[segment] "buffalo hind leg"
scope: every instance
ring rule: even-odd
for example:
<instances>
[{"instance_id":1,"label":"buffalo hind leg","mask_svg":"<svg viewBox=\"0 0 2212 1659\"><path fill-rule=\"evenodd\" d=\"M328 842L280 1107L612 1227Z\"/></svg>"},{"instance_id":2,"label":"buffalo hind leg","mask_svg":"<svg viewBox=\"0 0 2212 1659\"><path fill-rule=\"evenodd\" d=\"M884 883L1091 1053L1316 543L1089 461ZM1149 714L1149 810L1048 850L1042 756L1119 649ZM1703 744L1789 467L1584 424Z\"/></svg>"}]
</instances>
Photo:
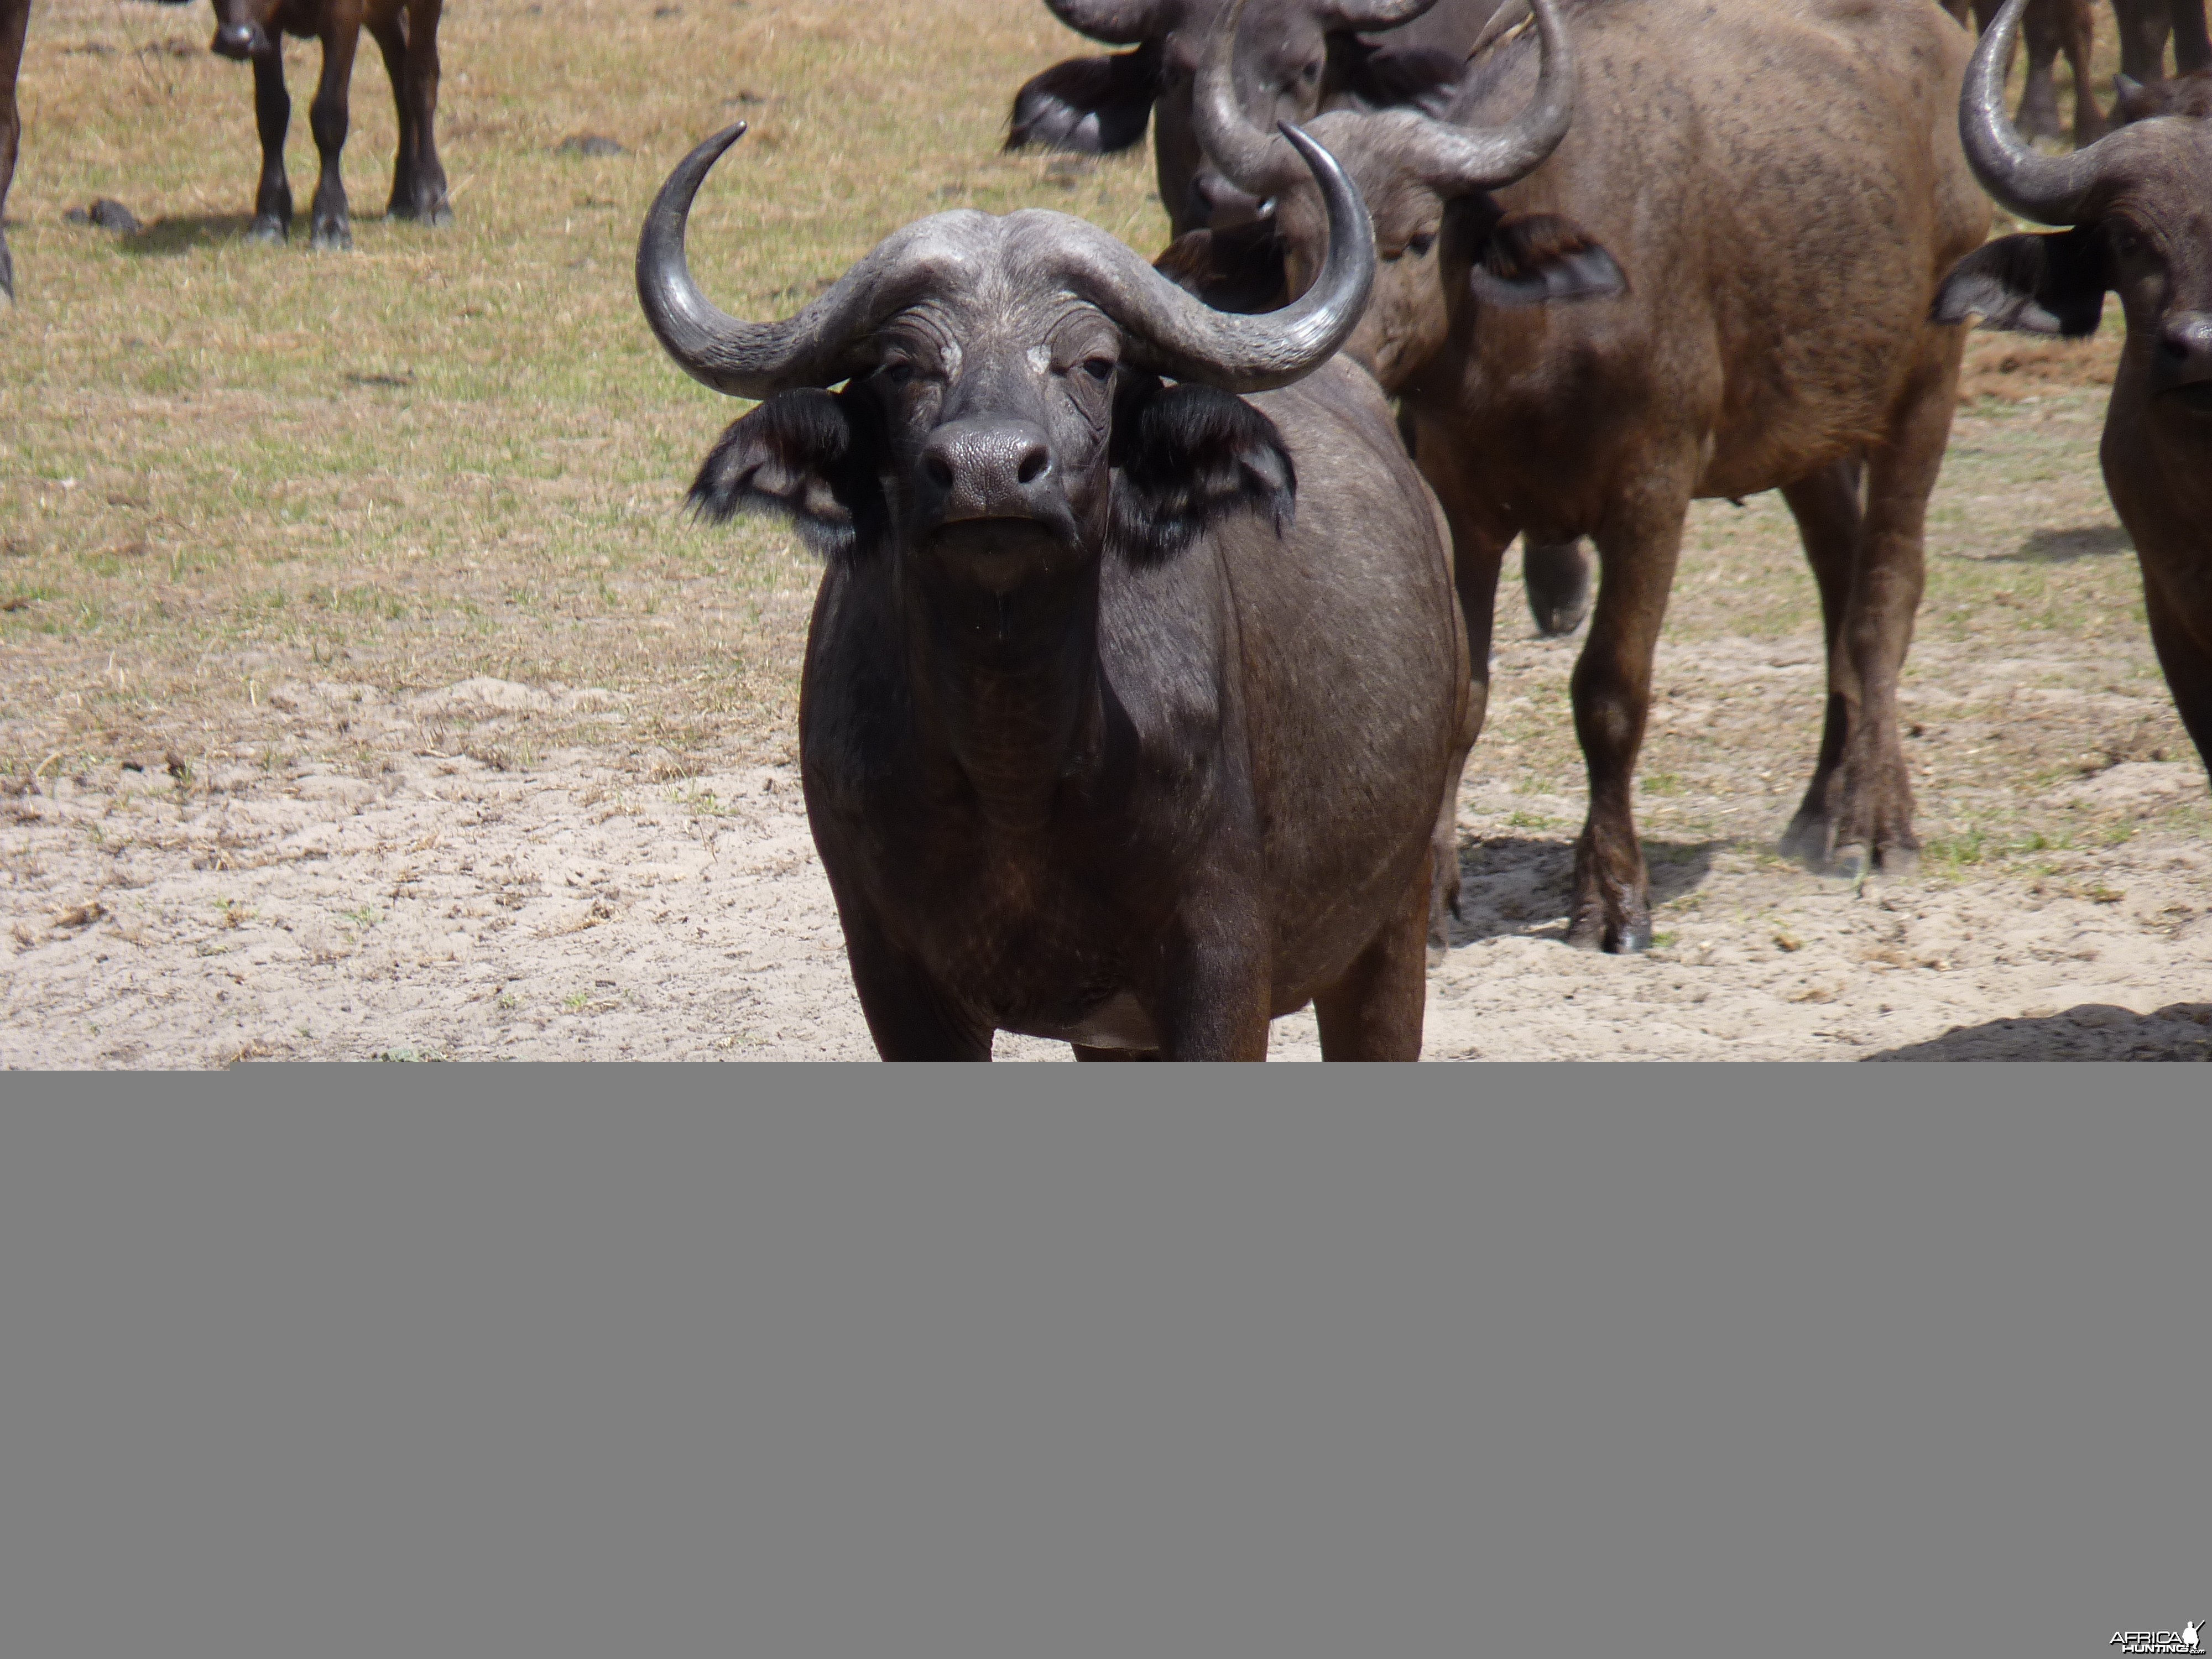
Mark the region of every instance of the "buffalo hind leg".
<instances>
[{"instance_id":1,"label":"buffalo hind leg","mask_svg":"<svg viewBox=\"0 0 2212 1659\"><path fill-rule=\"evenodd\" d=\"M281 34L271 33L268 51L252 58L255 83L256 122L262 153L262 170L257 193L255 216L247 235L257 241L280 243L285 240L294 217L294 204L284 162L284 144L289 125L290 102L284 82Z\"/></svg>"},{"instance_id":2,"label":"buffalo hind leg","mask_svg":"<svg viewBox=\"0 0 2212 1659\"><path fill-rule=\"evenodd\" d=\"M1839 647L1862 538L1863 467L1856 459L1833 464L1782 488L1781 493L1795 518L1820 599L1828 677L1822 734L1813 776L1802 801L1781 841L1781 851L1817 871L1826 870L1832 854L1832 799L1850 723L1849 712L1861 702L1854 658Z\"/></svg>"},{"instance_id":3,"label":"buffalo hind leg","mask_svg":"<svg viewBox=\"0 0 2212 1659\"><path fill-rule=\"evenodd\" d=\"M1633 775L1648 717L1654 654L1680 553L1688 495L1686 466L1680 477L1647 483L1638 498L1620 503L1596 538L1601 566L1601 582L1587 641L1573 672L1571 690L1577 729L1591 785L1589 816L1577 843L1567 944L1614 953L1642 952L1651 944L1648 873L1633 822Z\"/></svg>"},{"instance_id":4,"label":"buffalo hind leg","mask_svg":"<svg viewBox=\"0 0 2212 1659\"><path fill-rule=\"evenodd\" d=\"M1588 617L1591 597L1591 561L1580 541L1540 544L1523 538L1524 589L1532 619L1540 637L1553 638L1571 635Z\"/></svg>"},{"instance_id":5,"label":"buffalo hind leg","mask_svg":"<svg viewBox=\"0 0 2212 1659\"><path fill-rule=\"evenodd\" d=\"M1425 1007L1427 966L1426 936L1431 885L1428 860L1423 860L1419 878L1410 884L1399 915L1388 920L1341 981L1314 997L1323 1057L1328 1060L1417 1060L1420 1055Z\"/></svg>"},{"instance_id":6,"label":"buffalo hind leg","mask_svg":"<svg viewBox=\"0 0 2212 1659\"><path fill-rule=\"evenodd\" d=\"M349 208L343 182L341 159L349 125L348 95L361 22L362 0L331 0L321 36L324 61L317 94L310 106L310 125L320 162L320 175L311 212L311 246L319 251L347 251L352 246Z\"/></svg>"}]
</instances>

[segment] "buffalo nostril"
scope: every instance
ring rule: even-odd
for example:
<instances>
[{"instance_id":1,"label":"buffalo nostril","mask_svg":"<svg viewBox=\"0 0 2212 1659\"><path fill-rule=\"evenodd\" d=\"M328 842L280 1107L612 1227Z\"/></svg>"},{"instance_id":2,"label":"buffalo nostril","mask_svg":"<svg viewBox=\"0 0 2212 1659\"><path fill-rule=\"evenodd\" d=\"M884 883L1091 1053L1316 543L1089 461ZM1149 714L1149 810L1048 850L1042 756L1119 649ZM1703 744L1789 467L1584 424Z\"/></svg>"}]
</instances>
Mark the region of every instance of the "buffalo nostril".
<instances>
[{"instance_id":1,"label":"buffalo nostril","mask_svg":"<svg viewBox=\"0 0 2212 1659\"><path fill-rule=\"evenodd\" d=\"M924 459L924 470L930 481L940 489L951 490L954 483L954 474L949 464L939 455L931 454Z\"/></svg>"},{"instance_id":2,"label":"buffalo nostril","mask_svg":"<svg viewBox=\"0 0 2212 1659\"><path fill-rule=\"evenodd\" d=\"M1018 483L1025 486L1034 483L1050 468L1049 454L1041 447L1033 447L1025 453L1018 466L1017 476Z\"/></svg>"}]
</instances>

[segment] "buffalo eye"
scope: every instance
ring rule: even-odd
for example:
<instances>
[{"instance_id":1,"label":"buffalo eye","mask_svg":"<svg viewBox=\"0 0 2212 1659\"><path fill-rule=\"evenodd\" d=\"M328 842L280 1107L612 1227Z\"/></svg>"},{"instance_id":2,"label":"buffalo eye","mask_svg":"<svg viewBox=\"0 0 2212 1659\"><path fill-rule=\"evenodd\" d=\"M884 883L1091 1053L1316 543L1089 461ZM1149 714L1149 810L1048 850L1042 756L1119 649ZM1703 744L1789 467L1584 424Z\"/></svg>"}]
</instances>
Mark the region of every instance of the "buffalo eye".
<instances>
[{"instance_id":1,"label":"buffalo eye","mask_svg":"<svg viewBox=\"0 0 2212 1659\"><path fill-rule=\"evenodd\" d=\"M1300 71L1300 78L1310 86L1317 82L1321 76L1322 65L1316 60L1306 64Z\"/></svg>"},{"instance_id":2,"label":"buffalo eye","mask_svg":"<svg viewBox=\"0 0 2212 1659\"><path fill-rule=\"evenodd\" d=\"M1103 382L1110 379L1114 374L1116 367L1115 361L1107 357L1095 356L1085 360L1081 366L1084 371L1096 381Z\"/></svg>"},{"instance_id":3,"label":"buffalo eye","mask_svg":"<svg viewBox=\"0 0 2212 1659\"><path fill-rule=\"evenodd\" d=\"M903 387L913 380L915 371L913 364L903 360L885 364L881 371L887 382L894 386Z\"/></svg>"},{"instance_id":4,"label":"buffalo eye","mask_svg":"<svg viewBox=\"0 0 2212 1659\"><path fill-rule=\"evenodd\" d=\"M1409 239L1405 250L1417 258L1425 257L1433 246L1436 239L1433 233L1416 235Z\"/></svg>"}]
</instances>

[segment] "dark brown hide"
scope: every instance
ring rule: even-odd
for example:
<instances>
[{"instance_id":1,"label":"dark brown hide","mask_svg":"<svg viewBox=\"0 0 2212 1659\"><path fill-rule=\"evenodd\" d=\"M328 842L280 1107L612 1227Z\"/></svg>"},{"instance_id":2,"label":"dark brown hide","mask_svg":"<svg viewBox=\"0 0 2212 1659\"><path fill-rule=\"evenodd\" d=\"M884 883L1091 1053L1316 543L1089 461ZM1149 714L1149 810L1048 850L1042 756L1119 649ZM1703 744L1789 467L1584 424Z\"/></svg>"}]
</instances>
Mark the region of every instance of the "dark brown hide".
<instances>
[{"instance_id":1,"label":"dark brown hide","mask_svg":"<svg viewBox=\"0 0 2212 1659\"><path fill-rule=\"evenodd\" d=\"M1366 290L1333 268L1316 290L1341 294L1326 332L1267 378L1297 383L1240 399L1212 385L1200 362L1171 387L1156 375L1158 329L1140 317L1152 288L1164 314L1199 309L1123 249L1128 286L1085 278L1103 234L1058 214L942 214L895 234L792 325L716 323L653 243L660 203L641 242L640 291L659 335L690 370L775 395L732 426L702 469L693 498L711 517L752 508L784 514L829 557L809 635L799 714L803 786L864 1012L884 1058L988 1058L997 1029L1067 1040L1086 1059L1133 1051L1180 1059L1263 1059L1270 1019L1313 1001L1328 1058L1415 1058L1420 1047L1432 830L1468 731L1467 670L1439 511L1406 457L1373 380L1333 353ZM1364 224L1349 186L1339 186L1337 228ZM1274 321L1231 318L1241 338Z\"/></svg>"},{"instance_id":2,"label":"dark brown hide","mask_svg":"<svg viewBox=\"0 0 2212 1659\"><path fill-rule=\"evenodd\" d=\"M365 26L382 52L395 100L398 141L387 216L444 225L452 221L447 180L434 143L434 115L440 75L436 36L443 0L215 0L217 24L211 51L252 64L254 71L257 125L264 157L251 235L259 240L283 241L288 234L295 212L283 155L290 109L281 60L284 36L320 40L323 56L319 86L310 107L310 126L321 164L311 216L312 245L323 249L350 248L350 211L341 174L341 155L349 126L349 91L359 33Z\"/></svg>"},{"instance_id":3,"label":"dark brown hide","mask_svg":"<svg viewBox=\"0 0 2212 1659\"><path fill-rule=\"evenodd\" d=\"M13 301L14 295L12 264L5 237L4 221L5 204L17 161L20 143L21 120L16 95L17 77L27 32L29 0L0 0L0 303Z\"/></svg>"},{"instance_id":4,"label":"dark brown hide","mask_svg":"<svg viewBox=\"0 0 2212 1659\"><path fill-rule=\"evenodd\" d=\"M2028 67L2018 120L2022 130L2033 137L2055 139L2062 136L2054 73L2055 63L2063 52L2073 76L2075 103L2074 143L2085 146L2102 136L2106 125L2094 94L2089 65L2094 47L2094 15L2090 0L2031 0L2023 28L2028 48ZM1986 30L2000 9L2002 0L1943 0L1951 15L1978 32Z\"/></svg>"},{"instance_id":5,"label":"dark brown hide","mask_svg":"<svg viewBox=\"0 0 2212 1659\"><path fill-rule=\"evenodd\" d=\"M1647 878L1632 813L1632 783L1648 710L1651 667L1690 500L1782 489L1797 519L1820 591L1829 649L1827 715L1813 777L1784 844L1811 864L1909 865L1917 847L1896 717L1897 687L1921 588L1923 512L1948 434L1961 334L1927 320L1941 274L1986 234L1990 212L1960 153L1954 109L1967 40L1939 11L1906 0L1599 3L1568 11L1584 94L1558 152L1521 184L1445 203L1393 164L1395 116L1325 115L1314 125L1364 188L1382 258L1368 316L1347 345L1399 386L1420 465L1450 516L1480 712L1484 708L1498 559L1516 532L1541 544L1594 537L1602 571L1596 607L1571 685L1593 795L1577 853L1570 939L1586 946L1635 951L1650 942ZM1551 278L1505 281L1514 259L1575 252L1585 242L1610 252L1627 291L1570 305L1511 303L1553 293ZM1534 81L1534 48L1522 41L1486 53L1455 115L1493 125L1528 104ZM1311 207L1288 197L1278 213L1296 265ZM1604 292L1601 267L1567 270L1568 287ZM1776 108L1821 110L1820 123L1775 120ZM1542 234L1504 237L1502 231L1547 215Z\"/></svg>"},{"instance_id":6,"label":"dark brown hide","mask_svg":"<svg viewBox=\"0 0 2212 1659\"><path fill-rule=\"evenodd\" d=\"M1113 57L1070 59L1032 79L1016 97L1007 144L1010 149L1030 143L1095 152L1123 149L1141 139L1152 118L1159 191L1176 236L1212 223L1231 224L1254 217L1260 204L1205 167L1191 117L1191 88L1198 58L1230 10L1231 0L1157 0L1157 4L1117 9L1117 26L1099 37L1134 49ZM1329 0L1249 0L1238 29L1236 71L1239 96L1249 117L1270 131L1277 121L1304 122L1325 108L1414 106L1448 98L1472 44L1498 0L1438 0L1423 14L1385 31L1359 33L1344 20L1374 9L1339 5Z\"/></svg>"},{"instance_id":7,"label":"dark brown hide","mask_svg":"<svg viewBox=\"0 0 2212 1659\"><path fill-rule=\"evenodd\" d=\"M2075 175L2048 176L2047 158L2027 157L2026 170L1992 179L2020 212L2070 227L2059 234L2006 236L1964 259L1944 284L1936 314L1948 319L1981 316L1986 325L2040 334L2087 335L2096 329L2107 291L2119 294L2128 329L2108 407L2100 453L2108 493L2138 552L2152 637L2185 724L2209 768L2212 766L2212 119L2167 116L2134 122L2071 160L2090 179L2085 192Z\"/></svg>"}]
</instances>

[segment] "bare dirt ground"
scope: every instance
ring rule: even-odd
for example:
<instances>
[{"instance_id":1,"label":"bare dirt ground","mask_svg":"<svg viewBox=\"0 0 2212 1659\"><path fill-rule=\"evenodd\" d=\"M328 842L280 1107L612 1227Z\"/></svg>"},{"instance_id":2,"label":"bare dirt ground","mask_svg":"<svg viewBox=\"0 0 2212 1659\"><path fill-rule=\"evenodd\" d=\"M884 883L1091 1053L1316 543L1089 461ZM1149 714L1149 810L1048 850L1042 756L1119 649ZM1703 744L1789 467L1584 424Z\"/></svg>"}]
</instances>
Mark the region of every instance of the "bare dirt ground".
<instances>
[{"instance_id":1,"label":"bare dirt ground","mask_svg":"<svg viewBox=\"0 0 2212 1659\"><path fill-rule=\"evenodd\" d=\"M0 320L0 1065L207 1066L249 1057L862 1057L871 1053L798 795L792 717L814 568L773 526L703 529L674 510L697 459L739 407L692 386L659 358L637 318L626 271L638 217L666 167L698 136L741 112L756 129L702 202L693 258L714 292L748 315L788 311L893 227L937 204L1061 206L1150 248L1163 236L1146 152L1102 164L998 154L1007 94L1029 73L1082 46L1032 0L754 0L741 8L495 0L448 15L441 130L459 221L434 234L377 218L392 138L380 67L362 60L349 156L359 252L340 260L244 244L252 136L246 79L163 8L52 0L36 12L24 72L27 141L9 208L21 299ZM1639 790L1659 943L1640 959L1585 956L1559 942L1584 787L1565 697L1575 643L1532 639L1517 584L1504 591L1492 714L1460 805L1468 911L1431 984L1427 1052L1438 1058L2212 1056L2212 800L2149 651L2134 560L2097 477L2096 444L2115 333L2082 346L1977 336L1929 538L1929 586L1903 692L1926 857L1910 878L1816 878L1771 855L1810 766L1822 701L1815 599L1786 513L1771 497L1696 508L1661 654ZM149 228L117 239L64 217L98 193L126 199ZM559 143L578 131L611 134L628 153L580 161ZM1279 1055L1316 1056L1311 1019L1279 1023ZM1054 1044L1001 1038L1004 1056L1061 1058ZM308 175L304 118L293 132L295 188ZM300 108L313 64L294 54Z\"/></svg>"}]
</instances>

